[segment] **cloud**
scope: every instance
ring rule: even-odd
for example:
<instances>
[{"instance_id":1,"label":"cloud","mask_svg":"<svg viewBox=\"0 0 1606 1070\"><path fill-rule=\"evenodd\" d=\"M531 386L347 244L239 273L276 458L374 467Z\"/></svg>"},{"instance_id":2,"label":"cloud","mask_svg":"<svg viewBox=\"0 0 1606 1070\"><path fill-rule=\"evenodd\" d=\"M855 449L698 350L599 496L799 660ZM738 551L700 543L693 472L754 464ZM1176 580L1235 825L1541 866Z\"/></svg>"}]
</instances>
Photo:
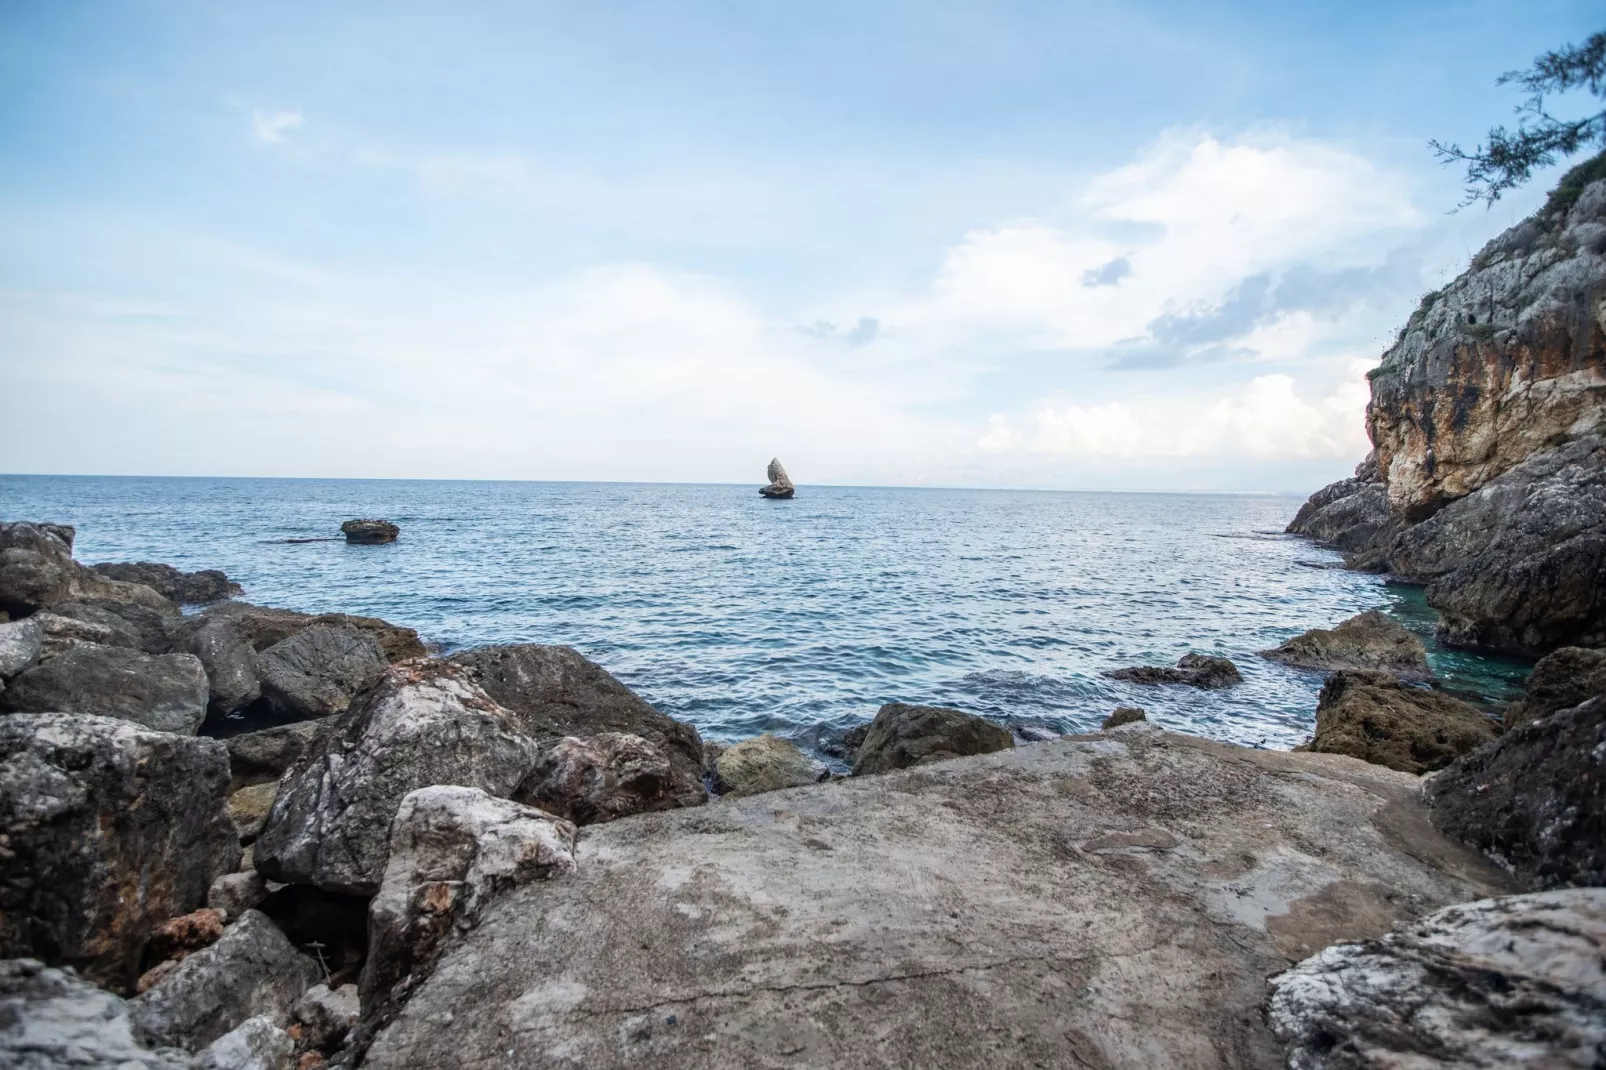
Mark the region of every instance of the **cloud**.
<instances>
[{"instance_id":1,"label":"cloud","mask_svg":"<svg viewBox=\"0 0 1606 1070\"><path fill-rule=\"evenodd\" d=\"M1131 264L1127 257L1118 257L1096 268L1090 269L1083 273L1082 280L1084 286L1089 287L1108 286L1115 285L1131 274Z\"/></svg>"},{"instance_id":2,"label":"cloud","mask_svg":"<svg viewBox=\"0 0 1606 1070\"><path fill-rule=\"evenodd\" d=\"M304 124L304 118L301 112L296 110L282 110L267 112L255 108L252 113L252 124L255 135L259 140L272 143L282 143L289 132L301 128Z\"/></svg>"}]
</instances>

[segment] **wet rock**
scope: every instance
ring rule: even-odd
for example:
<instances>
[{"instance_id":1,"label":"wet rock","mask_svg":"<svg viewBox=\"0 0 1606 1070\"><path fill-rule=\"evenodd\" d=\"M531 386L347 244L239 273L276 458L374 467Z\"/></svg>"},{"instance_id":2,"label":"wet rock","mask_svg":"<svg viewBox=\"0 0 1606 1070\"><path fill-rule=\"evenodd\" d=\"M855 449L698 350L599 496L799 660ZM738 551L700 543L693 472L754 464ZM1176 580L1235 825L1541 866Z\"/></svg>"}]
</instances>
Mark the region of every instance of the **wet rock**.
<instances>
[{"instance_id":1,"label":"wet rock","mask_svg":"<svg viewBox=\"0 0 1606 1070\"><path fill-rule=\"evenodd\" d=\"M18 712L65 712L123 718L159 731L193 734L206 715L207 678L199 660L186 654L148 655L134 650L85 643L39 663L12 678L0 700L6 709Z\"/></svg>"},{"instance_id":2,"label":"wet rock","mask_svg":"<svg viewBox=\"0 0 1606 1070\"><path fill-rule=\"evenodd\" d=\"M1424 646L1413 633L1378 610L1370 610L1349 619L1331 629L1312 629L1283 643L1279 647L1262 652L1263 657L1298 667L1330 671L1341 669L1362 669L1386 671L1404 679L1423 680L1433 677Z\"/></svg>"},{"instance_id":3,"label":"wet rock","mask_svg":"<svg viewBox=\"0 0 1606 1070\"><path fill-rule=\"evenodd\" d=\"M64 649L77 641L88 641L134 649L150 654L167 654L172 630L178 625L179 617L138 603L89 600L54 603L36 616L52 623L57 646ZM68 621L77 623L83 630L75 633Z\"/></svg>"},{"instance_id":4,"label":"wet rock","mask_svg":"<svg viewBox=\"0 0 1606 1070\"><path fill-rule=\"evenodd\" d=\"M1401 771L1420 774L1436 770L1493 739L1500 733L1498 724L1471 705L1435 691L1403 685L1393 674L1364 670L1345 670L1334 673L1322 687L1316 713L1316 732L1309 749L1323 753L1345 754Z\"/></svg>"},{"instance_id":5,"label":"wet rock","mask_svg":"<svg viewBox=\"0 0 1606 1070\"><path fill-rule=\"evenodd\" d=\"M1107 671L1103 674L1108 678L1143 684L1182 684L1207 689L1219 689L1242 683L1242 677L1234 664L1229 659L1191 652L1180 659L1176 668L1157 666L1141 666Z\"/></svg>"},{"instance_id":6,"label":"wet rock","mask_svg":"<svg viewBox=\"0 0 1606 1070\"><path fill-rule=\"evenodd\" d=\"M1605 692L1583 704L1522 722L1492 744L1467 755L1427 781L1424 790L1435 826L1501 860L1531 886L1546 888L1581 885L1606 885L1606 696Z\"/></svg>"},{"instance_id":7,"label":"wet rock","mask_svg":"<svg viewBox=\"0 0 1606 1070\"><path fill-rule=\"evenodd\" d=\"M1364 483L1356 479L1349 479L1327 486L1310 498L1287 528L1289 533L1306 535L1325 545L1344 553L1346 566L1378 572L1386 567L1388 551L1402 526L1389 512L1386 485L1380 482Z\"/></svg>"},{"instance_id":8,"label":"wet rock","mask_svg":"<svg viewBox=\"0 0 1606 1070\"><path fill-rule=\"evenodd\" d=\"M725 749L717 760L716 771L727 795L733 798L819 782L828 774L825 766L811 759L792 743L767 733L758 737L742 741Z\"/></svg>"},{"instance_id":9,"label":"wet rock","mask_svg":"<svg viewBox=\"0 0 1606 1070\"><path fill-rule=\"evenodd\" d=\"M277 794L279 786L277 782L268 782L242 788L231 793L228 799L228 809L238 831L242 844L252 843L260 834Z\"/></svg>"},{"instance_id":10,"label":"wet rock","mask_svg":"<svg viewBox=\"0 0 1606 1070\"><path fill-rule=\"evenodd\" d=\"M397 811L383 883L369 910L370 947L360 986L364 1028L371 1035L433 970L446 936L454 927L469 928L492 898L521 885L575 872L576 826L542 811L466 787L434 786L409 793Z\"/></svg>"},{"instance_id":11,"label":"wet rock","mask_svg":"<svg viewBox=\"0 0 1606 1070\"><path fill-rule=\"evenodd\" d=\"M231 737L226 741L231 763L233 791L252 784L277 780L301 754L314 736L334 723L332 718L299 722Z\"/></svg>"},{"instance_id":12,"label":"wet rock","mask_svg":"<svg viewBox=\"0 0 1606 1070\"><path fill-rule=\"evenodd\" d=\"M1606 975L1599 950L1606 945L1606 889L1583 889L1490 899L1448 907L1377 940L1334 945L1272 979L1266 1018L1275 1034L1289 1047L1289 1066L1312 1070L1348 1070L1360 1067L1462 1067L1494 1070L1517 1066L1593 1067L1606 1047Z\"/></svg>"},{"instance_id":13,"label":"wet rock","mask_svg":"<svg viewBox=\"0 0 1606 1070\"><path fill-rule=\"evenodd\" d=\"M167 1045L197 1052L252 1017L266 1014L283 1021L302 994L322 976L316 961L296 950L272 921L256 910L248 910L212 945L188 955L164 982L130 1001L129 1008L137 1036L150 1046Z\"/></svg>"},{"instance_id":14,"label":"wet rock","mask_svg":"<svg viewBox=\"0 0 1606 1070\"><path fill-rule=\"evenodd\" d=\"M142 584L151 588L172 602L180 604L204 604L223 600L243 594L243 589L219 570L211 569L187 573L166 564L150 562L131 563L103 563L92 567L94 572L109 579Z\"/></svg>"},{"instance_id":15,"label":"wet rock","mask_svg":"<svg viewBox=\"0 0 1606 1070\"><path fill-rule=\"evenodd\" d=\"M317 984L307 991L295 1009L294 1017L304 1027L304 1045L316 1049L331 1050L340 1043L359 1018L360 1004L357 984L344 984L332 990L325 984Z\"/></svg>"},{"instance_id":16,"label":"wet rock","mask_svg":"<svg viewBox=\"0 0 1606 1070\"><path fill-rule=\"evenodd\" d=\"M770 482L758 491L763 497L774 499L791 499L795 493L795 487L777 457L767 465L767 477Z\"/></svg>"},{"instance_id":17,"label":"wet rock","mask_svg":"<svg viewBox=\"0 0 1606 1070\"><path fill-rule=\"evenodd\" d=\"M371 636L351 627L314 626L298 632L261 652L256 660L262 694L281 714L306 719L325 717L344 711L357 693L374 682L388 664L377 642Z\"/></svg>"},{"instance_id":18,"label":"wet rock","mask_svg":"<svg viewBox=\"0 0 1606 1070\"><path fill-rule=\"evenodd\" d=\"M1508 730L1532 720L1575 706L1595 696L1606 694L1606 651L1564 646L1539 660L1526 683L1524 698L1510 705L1504 715L1504 723Z\"/></svg>"},{"instance_id":19,"label":"wet rock","mask_svg":"<svg viewBox=\"0 0 1606 1070\"><path fill-rule=\"evenodd\" d=\"M1108 731L1122 725L1147 720L1146 713L1142 708L1134 707L1117 707L1101 724L1100 731Z\"/></svg>"},{"instance_id":20,"label":"wet rock","mask_svg":"<svg viewBox=\"0 0 1606 1070\"><path fill-rule=\"evenodd\" d=\"M701 777L702 742L695 728L663 715L596 664L569 647L521 644L483 647L452 655L447 660L464 668L473 681L497 703L514 714L523 732L536 740L550 741L569 736L585 737L604 732L619 732L639 736L666 752L675 771L674 793L683 806L700 805L707 800Z\"/></svg>"},{"instance_id":21,"label":"wet rock","mask_svg":"<svg viewBox=\"0 0 1606 1070\"><path fill-rule=\"evenodd\" d=\"M538 745L522 732L516 717L490 700L460 667L445 661L414 661L391 667L332 727L316 736L280 782L277 797L254 848L255 867L272 881L313 884L333 893L373 895L384 871L391 820L406 793L433 784L457 784L508 797L525 778L538 758Z\"/></svg>"},{"instance_id":22,"label":"wet rock","mask_svg":"<svg viewBox=\"0 0 1606 1070\"><path fill-rule=\"evenodd\" d=\"M399 535L400 528L386 519L356 519L344 522L341 526L341 531L348 543L359 544L382 544L394 542Z\"/></svg>"},{"instance_id":23,"label":"wet rock","mask_svg":"<svg viewBox=\"0 0 1606 1070\"><path fill-rule=\"evenodd\" d=\"M259 1015L245 1021L210 1044L194 1057L193 1070L290 1070L297 1043L289 1032L279 1026L272 1015Z\"/></svg>"},{"instance_id":24,"label":"wet rock","mask_svg":"<svg viewBox=\"0 0 1606 1070\"><path fill-rule=\"evenodd\" d=\"M879 773L952 758L1014 748L1014 739L1007 730L980 718L952 709L889 702L879 709L857 754L853 771L855 776Z\"/></svg>"},{"instance_id":25,"label":"wet rock","mask_svg":"<svg viewBox=\"0 0 1606 1070\"><path fill-rule=\"evenodd\" d=\"M217 741L148 730L126 720L66 714L14 714L0 718L0 829L4 829L5 863L0 869L0 955L31 955L74 966L95 982L125 990L137 977L144 943L156 926L203 904L213 879L234 869L240 853L236 833L225 806L228 771L226 751Z\"/></svg>"},{"instance_id":26,"label":"wet rock","mask_svg":"<svg viewBox=\"0 0 1606 1070\"><path fill-rule=\"evenodd\" d=\"M193 952L214 943L223 933L225 918L224 911L207 907L169 920L153 931L145 949L145 959L149 964L181 959Z\"/></svg>"},{"instance_id":27,"label":"wet rock","mask_svg":"<svg viewBox=\"0 0 1606 1070\"><path fill-rule=\"evenodd\" d=\"M252 869L220 876L212 884L207 893L207 905L212 908L222 910L228 918L238 918L245 910L258 906L269 894L266 879Z\"/></svg>"},{"instance_id":28,"label":"wet rock","mask_svg":"<svg viewBox=\"0 0 1606 1070\"><path fill-rule=\"evenodd\" d=\"M87 1070L192 1070L188 1056L175 1049L153 1051L135 1040L124 1000L84 981L72 971L47 967L33 959L0 960L0 1064L11 1070L61 1070L67 1066Z\"/></svg>"},{"instance_id":29,"label":"wet rock","mask_svg":"<svg viewBox=\"0 0 1606 1070\"><path fill-rule=\"evenodd\" d=\"M43 632L38 621L32 618L17 621L0 623L0 678L9 678L30 666L40 656L43 640Z\"/></svg>"},{"instance_id":30,"label":"wet rock","mask_svg":"<svg viewBox=\"0 0 1606 1070\"><path fill-rule=\"evenodd\" d=\"M580 825L596 824L637 813L675 808L683 805L672 762L664 751L636 734L606 732L586 737L566 737L544 749L534 769L516 793L519 800Z\"/></svg>"}]
</instances>

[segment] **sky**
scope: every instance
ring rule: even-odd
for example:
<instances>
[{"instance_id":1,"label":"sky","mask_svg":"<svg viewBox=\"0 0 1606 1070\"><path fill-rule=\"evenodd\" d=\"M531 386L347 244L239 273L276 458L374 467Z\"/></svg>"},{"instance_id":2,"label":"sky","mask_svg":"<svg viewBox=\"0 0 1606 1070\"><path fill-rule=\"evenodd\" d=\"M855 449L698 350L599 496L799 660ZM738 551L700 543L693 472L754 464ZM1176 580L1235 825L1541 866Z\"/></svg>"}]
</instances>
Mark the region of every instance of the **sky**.
<instances>
[{"instance_id":1,"label":"sky","mask_svg":"<svg viewBox=\"0 0 1606 1070\"><path fill-rule=\"evenodd\" d=\"M1422 294L1454 278L1477 248L1538 205L1555 172L1495 205L1457 211L1462 175L1434 161L1429 138L1473 143L1521 101L1495 76L1602 28L1596 3L1037 3L925 0L462 4L19 0L0 5L0 472L44 473L758 482L778 455L797 483L1305 492L1346 474L1365 453L1365 378Z\"/></svg>"}]
</instances>

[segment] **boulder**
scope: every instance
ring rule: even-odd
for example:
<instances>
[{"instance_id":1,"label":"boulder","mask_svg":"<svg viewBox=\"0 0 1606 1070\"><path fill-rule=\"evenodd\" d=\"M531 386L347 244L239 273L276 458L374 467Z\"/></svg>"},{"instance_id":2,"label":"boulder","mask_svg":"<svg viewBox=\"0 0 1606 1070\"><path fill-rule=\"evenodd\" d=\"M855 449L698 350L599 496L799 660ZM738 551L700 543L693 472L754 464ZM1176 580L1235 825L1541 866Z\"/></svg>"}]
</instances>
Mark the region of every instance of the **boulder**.
<instances>
[{"instance_id":1,"label":"boulder","mask_svg":"<svg viewBox=\"0 0 1606 1070\"><path fill-rule=\"evenodd\" d=\"M340 1043L348 1032L357 1022L360 1015L360 999L357 985L348 983L331 990L327 984L317 984L307 991L294 1010L295 1019L303 1028L303 1040L309 1048L330 1050Z\"/></svg>"},{"instance_id":2,"label":"boulder","mask_svg":"<svg viewBox=\"0 0 1606 1070\"><path fill-rule=\"evenodd\" d=\"M958 757L1011 749L1015 746L1012 735L1004 728L958 710L893 702L883 705L878 711L856 756L853 772L855 776L884 772Z\"/></svg>"},{"instance_id":3,"label":"boulder","mask_svg":"<svg viewBox=\"0 0 1606 1070\"><path fill-rule=\"evenodd\" d=\"M130 1001L129 1008L137 1037L150 1046L167 1045L197 1052L252 1017L265 1014L284 1021L299 999L322 975L316 960L296 950L269 918L255 910L248 910L212 945L188 955L162 983Z\"/></svg>"},{"instance_id":4,"label":"boulder","mask_svg":"<svg viewBox=\"0 0 1606 1070\"><path fill-rule=\"evenodd\" d=\"M1312 629L1290 639L1274 649L1261 652L1263 657L1298 667L1329 671L1341 669L1362 669L1386 671L1404 679L1423 680L1433 677L1424 646L1413 633L1378 610L1370 610L1348 619L1331 629Z\"/></svg>"},{"instance_id":5,"label":"boulder","mask_svg":"<svg viewBox=\"0 0 1606 1070\"><path fill-rule=\"evenodd\" d=\"M521 731L517 717L490 700L458 665L441 661L416 661L390 667L329 729L318 734L282 778L266 824L254 846L255 867L272 881L313 884L333 893L373 895L384 872L391 821L406 793L438 783L481 788L494 795L510 796L536 763L539 746Z\"/></svg>"},{"instance_id":6,"label":"boulder","mask_svg":"<svg viewBox=\"0 0 1606 1070\"><path fill-rule=\"evenodd\" d=\"M660 713L610 674L569 647L532 644L481 647L451 655L449 661L459 666L497 703L514 714L524 733L541 741L615 731L640 736L667 753L675 773L674 794L684 806L700 805L707 800L701 777L702 742L695 728Z\"/></svg>"},{"instance_id":7,"label":"boulder","mask_svg":"<svg viewBox=\"0 0 1606 1070\"><path fill-rule=\"evenodd\" d=\"M56 657L84 644L131 647L129 643L121 642L118 630L104 623L59 615L44 609L25 619L37 622L42 634L40 661Z\"/></svg>"},{"instance_id":8,"label":"boulder","mask_svg":"<svg viewBox=\"0 0 1606 1070\"><path fill-rule=\"evenodd\" d=\"M317 720L299 722L231 737L226 740L232 771L232 790L268 781L276 781L300 755L315 735L335 722L331 717Z\"/></svg>"},{"instance_id":9,"label":"boulder","mask_svg":"<svg viewBox=\"0 0 1606 1070\"><path fill-rule=\"evenodd\" d=\"M1234 664L1229 659L1196 653L1189 653L1180 659L1176 668L1157 666L1140 666L1106 671L1103 675L1109 678L1143 684L1183 684L1204 689L1219 689L1242 683L1242 677Z\"/></svg>"},{"instance_id":10,"label":"boulder","mask_svg":"<svg viewBox=\"0 0 1606 1070\"><path fill-rule=\"evenodd\" d=\"M0 622L0 679L11 677L30 666L40 656L43 640L43 631L38 620L31 618L12 622Z\"/></svg>"},{"instance_id":11,"label":"boulder","mask_svg":"<svg viewBox=\"0 0 1606 1070\"><path fill-rule=\"evenodd\" d=\"M566 737L545 748L532 772L516 792L519 800L580 825L604 822L637 813L681 807L683 792L677 791L676 773L666 752L641 737L625 733L605 732L585 737Z\"/></svg>"},{"instance_id":12,"label":"boulder","mask_svg":"<svg viewBox=\"0 0 1606 1070\"><path fill-rule=\"evenodd\" d=\"M354 696L378 678L388 664L377 642L367 633L353 628L319 625L304 629L257 654L256 662L262 694L281 715L304 719L324 717L346 710Z\"/></svg>"},{"instance_id":13,"label":"boulder","mask_svg":"<svg viewBox=\"0 0 1606 1070\"><path fill-rule=\"evenodd\" d=\"M243 594L243 589L219 570L211 569L186 573L166 564L150 562L131 563L102 563L91 567L94 572L109 579L142 584L151 588L172 602L179 604L205 604L223 600Z\"/></svg>"},{"instance_id":14,"label":"boulder","mask_svg":"<svg viewBox=\"0 0 1606 1070\"><path fill-rule=\"evenodd\" d=\"M55 602L82 599L141 604L157 611L177 615L177 607L152 589L141 584L110 580L73 561L70 541L63 537L64 527L23 522L0 522L0 611L15 617L24 617Z\"/></svg>"},{"instance_id":15,"label":"boulder","mask_svg":"<svg viewBox=\"0 0 1606 1070\"><path fill-rule=\"evenodd\" d=\"M349 544L382 544L394 542L399 535L400 528L390 521L381 519L355 519L344 522L341 526L341 531Z\"/></svg>"},{"instance_id":16,"label":"boulder","mask_svg":"<svg viewBox=\"0 0 1606 1070\"><path fill-rule=\"evenodd\" d=\"M1356 477L1329 485L1313 495L1299 511L1286 529L1288 533L1304 535L1345 554L1346 567L1376 571L1386 567L1387 554L1401 526L1390 514L1386 485L1378 481L1364 481Z\"/></svg>"},{"instance_id":17,"label":"boulder","mask_svg":"<svg viewBox=\"0 0 1606 1070\"><path fill-rule=\"evenodd\" d=\"M222 875L214 881L207 893L207 906L221 910L231 919L238 918L245 910L258 906L269 894L266 880L253 869Z\"/></svg>"},{"instance_id":18,"label":"boulder","mask_svg":"<svg viewBox=\"0 0 1606 1070\"><path fill-rule=\"evenodd\" d=\"M181 618L139 603L102 600L80 600L54 603L36 616L51 619L61 639L93 642L136 649L151 654L168 653L172 632ZM93 631L83 634L72 634L68 620Z\"/></svg>"},{"instance_id":19,"label":"boulder","mask_svg":"<svg viewBox=\"0 0 1606 1070\"><path fill-rule=\"evenodd\" d=\"M760 489L759 493L766 498L775 499L791 499L795 493L795 487L777 457L767 465L767 476L769 483Z\"/></svg>"},{"instance_id":20,"label":"boulder","mask_svg":"<svg viewBox=\"0 0 1606 1070\"><path fill-rule=\"evenodd\" d=\"M1426 688L1407 686L1389 672L1344 669L1329 676L1320 693L1316 715L1316 731L1308 749L1323 753L1344 754L1401 771L1418 774L1437 770L1499 735L1499 724L1470 704Z\"/></svg>"},{"instance_id":21,"label":"boulder","mask_svg":"<svg viewBox=\"0 0 1606 1070\"><path fill-rule=\"evenodd\" d=\"M826 767L803 753L795 744L767 733L755 738L742 741L725 749L716 761L716 772L727 796L738 797L815 783L829 775Z\"/></svg>"},{"instance_id":22,"label":"boulder","mask_svg":"<svg viewBox=\"0 0 1606 1070\"><path fill-rule=\"evenodd\" d=\"M1606 650L1562 647L1539 660L1526 683L1524 698L1511 704L1505 712L1503 720L1508 730L1532 720L1575 706L1595 696L1606 694Z\"/></svg>"},{"instance_id":23,"label":"boulder","mask_svg":"<svg viewBox=\"0 0 1606 1070\"><path fill-rule=\"evenodd\" d=\"M148 655L131 649L84 643L29 668L12 679L0 699L6 709L18 712L64 712L119 717L159 731L193 735L206 715L207 679L199 659L186 654Z\"/></svg>"},{"instance_id":24,"label":"boulder","mask_svg":"<svg viewBox=\"0 0 1606 1070\"><path fill-rule=\"evenodd\" d=\"M229 813L238 831L242 845L251 843L259 836L276 797L279 785L276 781L248 786L232 792L228 800Z\"/></svg>"},{"instance_id":25,"label":"boulder","mask_svg":"<svg viewBox=\"0 0 1606 1070\"><path fill-rule=\"evenodd\" d=\"M193 1070L291 1070L297 1042L289 1032L278 1025L273 1015L259 1015L245 1021L213 1042L195 1056Z\"/></svg>"},{"instance_id":26,"label":"boulder","mask_svg":"<svg viewBox=\"0 0 1606 1070\"><path fill-rule=\"evenodd\" d=\"M1289 1050L1288 1066L1306 1070L1349 1070L1362 1067L1481 1068L1496 1070L1517 1066L1594 1067L1606 1049L1606 972L1600 952L1606 944L1606 889L1584 889L1489 899L1447 907L1379 939L1331 946L1271 980L1266 1020Z\"/></svg>"},{"instance_id":27,"label":"boulder","mask_svg":"<svg viewBox=\"0 0 1606 1070\"><path fill-rule=\"evenodd\" d=\"M1100 731L1108 731L1126 724L1147 721L1146 712L1142 708L1134 707L1118 707L1100 724Z\"/></svg>"},{"instance_id":28,"label":"boulder","mask_svg":"<svg viewBox=\"0 0 1606 1070\"><path fill-rule=\"evenodd\" d=\"M0 960L0 1065L12 1070L59 1070L69 1067L85 1070L192 1070L188 1055L176 1049L153 1051L135 1040L125 1001L84 981L71 970L55 969L33 959Z\"/></svg>"},{"instance_id":29,"label":"boulder","mask_svg":"<svg viewBox=\"0 0 1606 1070\"><path fill-rule=\"evenodd\" d=\"M369 909L369 953L360 982L362 1014L367 1034L390 1018L409 993L431 973L452 928L468 929L493 898L520 885L575 872L576 826L550 814L463 786L433 786L409 793L397 810L383 882Z\"/></svg>"},{"instance_id":30,"label":"boulder","mask_svg":"<svg viewBox=\"0 0 1606 1070\"><path fill-rule=\"evenodd\" d=\"M1551 712L1517 725L1491 745L1468 754L1427 781L1424 790L1435 826L1501 860L1529 885L1541 888L1606 884L1606 692L1571 709Z\"/></svg>"},{"instance_id":31,"label":"boulder","mask_svg":"<svg viewBox=\"0 0 1606 1070\"><path fill-rule=\"evenodd\" d=\"M238 836L226 810L227 756L221 742L152 731L125 720L70 714L16 714L0 718L0 829L4 829L5 865L0 867L0 954L33 956L78 967L90 980L123 990L138 976L143 947L154 928L203 904L213 879L234 869L239 856Z\"/></svg>"}]
</instances>

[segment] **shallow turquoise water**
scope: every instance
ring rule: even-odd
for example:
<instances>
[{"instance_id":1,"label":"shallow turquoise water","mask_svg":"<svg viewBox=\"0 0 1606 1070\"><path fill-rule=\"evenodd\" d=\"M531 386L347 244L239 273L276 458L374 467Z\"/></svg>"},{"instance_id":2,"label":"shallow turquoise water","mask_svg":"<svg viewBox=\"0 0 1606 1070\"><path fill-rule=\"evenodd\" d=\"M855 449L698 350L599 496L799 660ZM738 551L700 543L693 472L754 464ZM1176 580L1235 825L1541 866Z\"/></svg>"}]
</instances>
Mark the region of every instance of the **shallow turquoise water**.
<instances>
[{"instance_id":1,"label":"shallow turquoise water","mask_svg":"<svg viewBox=\"0 0 1606 1070\"><path fill-rule=\"evenodd\" d=\"M574 644L667 712L691 721L712 738L737 738L767 730L796 735L861 722L889 699L946 704L999 719L1067 731L1093 728L1117 704L1139 704L1163 724L1239 743L1288 748L1310 734L1320 678L1254 656L1308 627L1331 625L1361 610L1381 606L1431 636L1431 612L1415 590L1387 587L1375 577L1298 563L1333 565L1337 556L1280 533L1301 501L1287 497L802 487L792 502L763 501L754 487L713 485L56 477L0 476L0 517L74 523L81 561L160 560L188 569L219 566L244 585L250 601L304 610L366 613L411 626L443 648L520 641ZM1100 670L1136 663L1171 663L1191 649L1225 654L1238 662L1246 683L1224 692L1148 687L1104 679ZM1500 701L1518 687L1526 665L1434 649L1432 657L1449 685ZM403 526L400 542L357 548L337 541L290 545L276 539L336 534L342 519L383 515Z\"/></svg>"}]
</instances>

